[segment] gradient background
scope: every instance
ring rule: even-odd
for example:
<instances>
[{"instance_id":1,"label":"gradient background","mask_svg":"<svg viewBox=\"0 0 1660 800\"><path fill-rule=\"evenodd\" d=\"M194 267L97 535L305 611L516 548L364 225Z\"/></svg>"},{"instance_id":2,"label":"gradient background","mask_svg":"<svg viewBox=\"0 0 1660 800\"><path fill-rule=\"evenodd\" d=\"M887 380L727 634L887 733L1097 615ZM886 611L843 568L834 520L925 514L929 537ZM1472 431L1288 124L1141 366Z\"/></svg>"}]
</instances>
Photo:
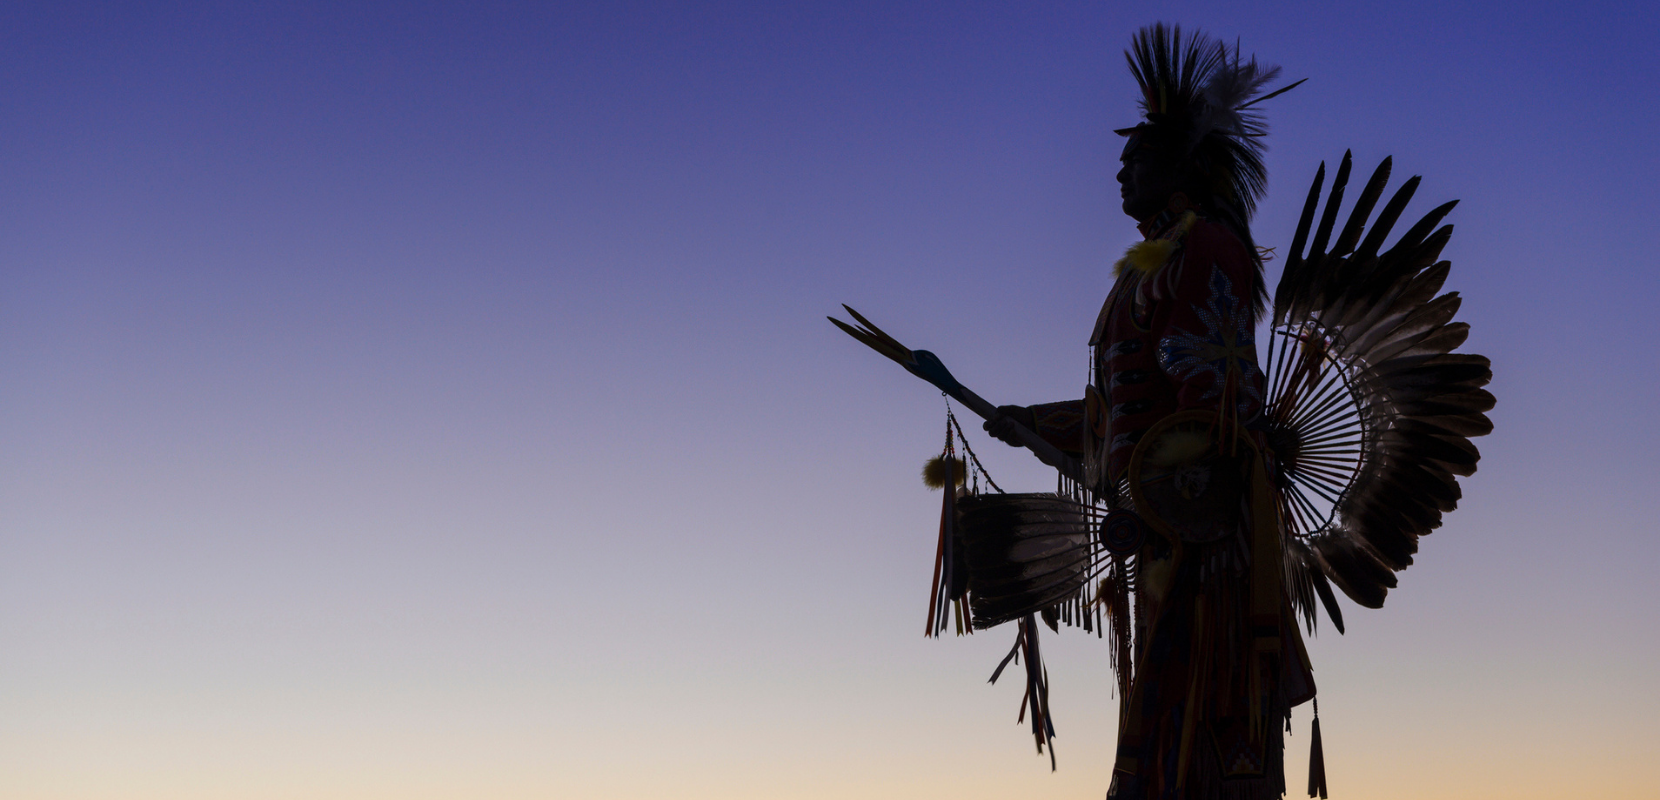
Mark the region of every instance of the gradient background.
<instances>
[{"instance_id":1,"label":"gradient background","mask_svg":"<svg viewBox=\"0 0 1660 800\"><path fill-rule=\"evenodd\" d=\"M912 346L934 350L988 400L1027 403L1077 397L1086 378L1087 336L1117 256L1136 234L1117 209L1115 128L1133 123L1135 91L1120 54L1135 27L1161 19L1204 27L1311 81L1269 104L1272 190L1254 226L1262 244L1286 245L1314 166L1353 147L1362 177L1383 155L1426 179L1408 216L1456 196L1451 282L1474 329L1466 349L1493 357L1496 428L1463 501L1380 612L1347 605L1348 635L1311 639L1334 798L1654 798L1660 670L1656 272L1654 231L1660 206L1660 13L1654 3L1399 3L1371 11L1226 3L834 4L208 6L7 4L0 15L0 794L8 798L1100 798L1107 785L1115 707L1104 643L1075 631L1047 637L1060 769L1054 774L1016 721L1020 683L984 684L1013 631L934 641L921 638L939 505L916 475L943 438L940 397L823 321L847 301ZM974 432L992 474L1011 490L1045 490L1053 475ZM1292 794L1299 797L1308 744L1306 707L1287 745Z\"/></svg>"}]
</instances>

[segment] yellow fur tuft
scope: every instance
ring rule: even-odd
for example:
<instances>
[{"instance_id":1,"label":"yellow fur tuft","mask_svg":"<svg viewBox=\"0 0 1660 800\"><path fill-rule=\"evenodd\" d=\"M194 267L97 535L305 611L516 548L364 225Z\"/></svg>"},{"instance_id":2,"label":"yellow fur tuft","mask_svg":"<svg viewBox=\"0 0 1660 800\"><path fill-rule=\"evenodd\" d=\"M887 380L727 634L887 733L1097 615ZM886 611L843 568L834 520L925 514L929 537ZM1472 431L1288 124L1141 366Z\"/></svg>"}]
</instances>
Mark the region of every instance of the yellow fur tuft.
<instances>
[{"instance_id":1,"label":"yellow fur tuft","mask_svg":"<svg viewBox=\"0 0 1660 800\"><path fill-rule=\"evenodd\" d=\"M949 478L953 486L962 485L966 479L966 466L963 459L955 457L948 459L942 455L930 459L926 464L922 472L924 482L930 489L940 489L945 487Z\"/></svg>"},{"instance_id":2,"label":"yellow fur tuft","mask_svg":"<svg viewBox=\"0 0 1660 800\"><path fill-rule=\"evenodd\" d=\"M1191 210L1182 214L1177 223L1164 238L1146 240L1131 245L1124 256L1114 266L1114 278L1119 277L1126 268L1140 272L1144 278L1152 276L1164 266L1179 247L1183 238L1198 218Z\"/></svg>"},{"instance_id":3,"label":"yellow fur tuft","mask_svg":"<svg viewBox=\"0 0 1660 800\"><path fill-rule=\"evenodd\" d=\"M1114 266L1114 276L1118 277L1127 267L1149 277L1156 272L1167 262L1178 246L1176 241L1165 239L1154 239L1136 243L1129 248L1124 256Z\"/></svg>"}]
</instances>

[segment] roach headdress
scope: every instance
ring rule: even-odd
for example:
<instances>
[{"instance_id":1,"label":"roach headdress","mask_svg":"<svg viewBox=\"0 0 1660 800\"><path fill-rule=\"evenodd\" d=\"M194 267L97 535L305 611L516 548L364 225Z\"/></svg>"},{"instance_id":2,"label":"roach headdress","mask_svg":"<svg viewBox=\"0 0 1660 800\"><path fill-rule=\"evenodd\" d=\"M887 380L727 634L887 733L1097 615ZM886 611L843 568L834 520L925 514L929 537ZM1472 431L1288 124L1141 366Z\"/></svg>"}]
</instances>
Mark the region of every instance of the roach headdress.
<instances>
[{"instance_id":1,"label":"roach headdress","mask_svg":"<svg viewBox=\"0 0 1660 800\"><path fill-rule=\"evenodd\" d=\"M1231 53L1221 42L1200 32L1184 37L1181 27L1158 24L1139 30L1125 56L1143 94L1140 103L1146 121L1115 132L1130 138L1125 153L1144 146L1155 148L1189 171L1187 183L1202 196L1189 198L1232 227L1249 243L1248 224L1266 188L1267 175L1262 159L1266 122L1254 105L1298 86L1302 80L1264 95L1262 90L1281 73L1277 66L1261 65L1253 58L1242 61L1237 45Z\"/></svg>"}]
</instances>

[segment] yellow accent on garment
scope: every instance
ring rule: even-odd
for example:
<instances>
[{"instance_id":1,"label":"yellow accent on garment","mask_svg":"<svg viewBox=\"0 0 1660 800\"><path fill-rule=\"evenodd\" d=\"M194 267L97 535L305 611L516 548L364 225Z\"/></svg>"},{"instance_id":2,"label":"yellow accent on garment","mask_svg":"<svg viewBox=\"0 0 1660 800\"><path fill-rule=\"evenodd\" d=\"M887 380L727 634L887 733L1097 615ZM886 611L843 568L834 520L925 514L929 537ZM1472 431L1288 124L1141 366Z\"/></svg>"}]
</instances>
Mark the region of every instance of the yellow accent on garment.
<instances>
[{"instance_id":1,"label":"yellow accent on garment","mask_svg":"<svg viewBox=\"0 0 1660 800\"><path fill-rule=\"evenodd\" d=\"M1209 435L1202 431L1186 430L1171 430L1160 436L1153 444L1146 457L1146 461L1156 466L1169 468L1194 464L1210 450L1211 441Z\"/></svg>"},{"instance_id":2,"label":"yellow accent on garment","mask_svg":"<svg viewBox=\"0 0 1660 800\"><path fill-rule=\"evenodd\" d=\"M1183 213L1175 226L1163 237L1141 241L1130 246L1123 257L1114 264L1114 277L1118 278L1126 267L1141 273L1144 278L1151 276L1160 270L1171 258L1180 246L1182 240L1198 217L1194 212L1188 211Z\"/></svg>"}]
</instances>

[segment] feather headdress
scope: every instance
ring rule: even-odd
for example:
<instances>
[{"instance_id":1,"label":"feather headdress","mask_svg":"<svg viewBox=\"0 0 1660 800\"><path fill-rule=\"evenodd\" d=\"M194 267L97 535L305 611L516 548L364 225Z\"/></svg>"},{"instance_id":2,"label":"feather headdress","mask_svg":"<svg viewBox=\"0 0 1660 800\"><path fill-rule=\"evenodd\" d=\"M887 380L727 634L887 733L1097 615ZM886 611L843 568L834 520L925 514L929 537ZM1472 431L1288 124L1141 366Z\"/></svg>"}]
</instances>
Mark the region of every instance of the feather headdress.
<instances>
[{"instance_id":1,"label":"feather headdress","mask_svg":"<svg viewBox=\"0 0 1660 800\"><path fill-rule=\"evenodd\" d=\"M1184 37L1181 27L1158 24L1139 30L1125 56L1142 92L1140 105L1146 119L1141 124L1115 132L1132 138L1127 150L1143 145L1155 147L1186 167L1206 196L1190 198L1235 227L1249 241L1247 226L1266 187L1266 172L1262 159L1266 122L1252 106L1301 84L1301 80L1265 95L1262 90L1281 73L1278 67L1241 59L1237 44L1232 53L1218 40L1198 32Z\"/></svg>"}]
</instances>

